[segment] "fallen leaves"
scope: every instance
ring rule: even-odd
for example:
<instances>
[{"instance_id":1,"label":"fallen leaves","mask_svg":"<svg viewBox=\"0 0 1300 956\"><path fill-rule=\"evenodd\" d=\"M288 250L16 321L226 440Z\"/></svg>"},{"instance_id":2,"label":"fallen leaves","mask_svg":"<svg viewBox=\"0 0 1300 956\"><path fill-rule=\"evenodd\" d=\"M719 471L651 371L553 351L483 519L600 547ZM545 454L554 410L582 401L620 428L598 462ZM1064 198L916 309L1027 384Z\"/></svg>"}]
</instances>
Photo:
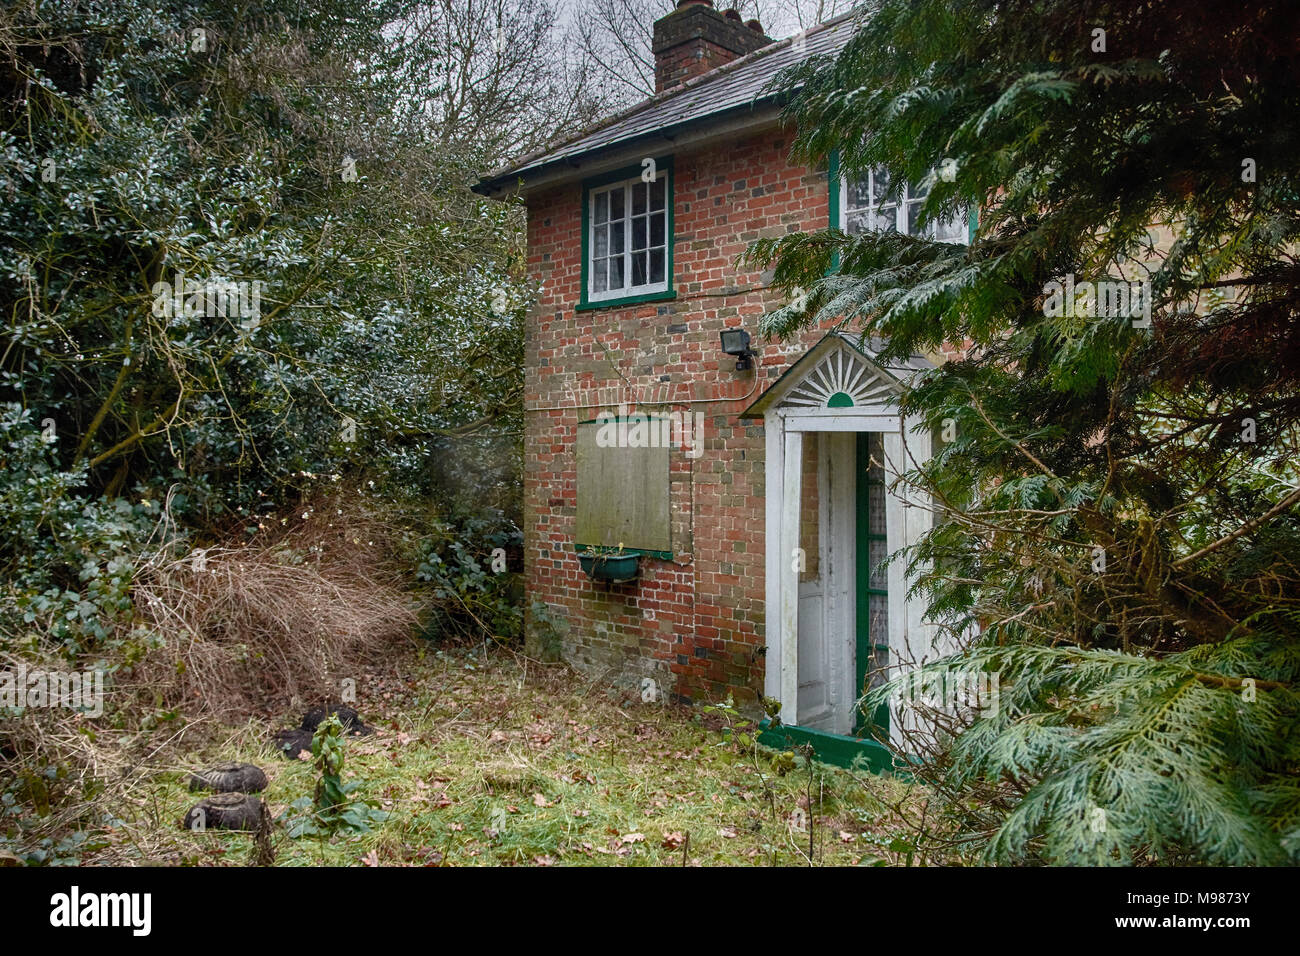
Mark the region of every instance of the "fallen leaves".
<instances>
[{"instance_id":1,"label":"fallen leaves","mask_svg":"<svg viewBox=\"0 0 1300 956\"><path fill-rule=\"evenodd\" d=\"M507 656L469 674L453 671L456 695L439 662L430 675L419 669L418 690L397 693L391 727L369 738L348 739L349 776L362 781L361 796L391 807L391 824L351 846L340 841L328 847L331 862L358 866L495 864L540 866L653 864L699 866L789 862L802 858L788 845L787 832L800 833L806 851L808 829L817 829L818 863L882 865L874 851L878 838L862 831L857 790L828 775L825 801L814 794L812 810L802 789L713 746L714 732L667 713L655 716L637 712L630 720L557 673L540 683L512 681L513 661ZM287 764L288 794L310 793L315 777L309 766ZM316 862L314 845L291 858Z\"/></svg>"},{"instance_id":2,"label":"fallen leaves","mask_svg":"<svg viewBox=\"0 0 1300 956\"><path fill-rule=\"evenodd\" d=\"M535 749L543 747L551 742L555 738L555 734L547 725L532 724L527 728L528 732L528 740L531 746Z\"/></svg>"}]
</instances>

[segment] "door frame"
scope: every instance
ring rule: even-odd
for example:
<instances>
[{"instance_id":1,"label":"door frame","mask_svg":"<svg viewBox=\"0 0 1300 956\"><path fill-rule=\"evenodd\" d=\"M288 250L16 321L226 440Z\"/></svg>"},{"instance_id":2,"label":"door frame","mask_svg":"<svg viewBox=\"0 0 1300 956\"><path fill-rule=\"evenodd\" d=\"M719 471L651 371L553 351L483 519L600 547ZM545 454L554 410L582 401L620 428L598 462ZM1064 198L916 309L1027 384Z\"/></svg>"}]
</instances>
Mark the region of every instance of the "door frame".
<instances>
[{"instance_id":1,"label":"door frame","mask_svg":"<svg viewBox=\"0 0 1300 956\"><path fill-rule=\"evenodd\" d=\"M888 535L871 532L871 485L876 483L869 480L871 444L868 438L874 432L859 432L854 435L854 532L851 536L856 549L854 556L854 586L852 590L854 635L854 676L853 693L855 698L852 732L856 737L868 732L871 727L882 728L887 732L890 724L888 707L880 706L869 716L856 706L856 698L863 688L867 687L876 649L889 650L889 634L878 635L872 630L871 597L883 594L888 605L888 578L883 589L872 588L871 540L884 538L888 552Z\"/></svg>"},{"instance_id":2,"label":"door frame","mask_svg":"<svg viewBox=\"0 0 1300 956\"><path fill-rule=\"evenodd\" d=\"M766 439L765 592L766 647L765 695L779 702L781 723L797 728L797 645L798 575L793 566L794 549L799 546L803 435L807 432L881 432L885 459L887 551L891 554L916 542L930 527L931 512L921 492L899 479L901 475L930 457L930 434L918 418L900 416L893 401L856 407L823 408L770 404L763 412ZM913 578L906 573L905 561L893 561L887 571L890 665L888 674L895 677L897 662L930 658L934 628L924 620L925 608L906 597ZM901 743L898 722L889 720L891 741Z\"/></svg>"}]
</instances>

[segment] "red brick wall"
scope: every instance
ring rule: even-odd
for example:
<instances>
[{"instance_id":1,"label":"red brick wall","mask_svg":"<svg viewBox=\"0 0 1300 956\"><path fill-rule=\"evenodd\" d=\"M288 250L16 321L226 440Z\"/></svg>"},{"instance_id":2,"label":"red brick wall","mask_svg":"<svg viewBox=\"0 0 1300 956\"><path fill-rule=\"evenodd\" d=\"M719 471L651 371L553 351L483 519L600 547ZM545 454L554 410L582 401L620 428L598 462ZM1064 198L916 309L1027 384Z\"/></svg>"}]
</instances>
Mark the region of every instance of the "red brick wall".
<instances>
[{"instance_id":1,"label":"red brick wall","mask_svg":"<svg viewBox=\"0 0 1300 956\"><path fill-rule=\"evenodd\" d=\"M581 280L581 182L553 188L529 198L529 270L542 289L527 323L525 502L525 558L530 602L543 601L564 624L564 657L615 682L634 683L651 675L663 690L690 701L722 699L731 690L742 703L762 692L764 667L764 439L762 423L736 416L820 334L810 330L801 345L782 348L758 339L759 316L782 301L758 273L740 267L736 260L754 238L829 226L826 172L788 164L790 137L775 130L717 148L675 153L675 301L576 312ZM640 580L622 585L595 584L582 573L574 549L576 486L574 447L577 422L592 419L599 408L592 390L621 385L611 362L638 388L672 387L674 399L731 399L658 409L704 414L704 453L694 460L675 447L670 454L674 561L642 558ZM718 347L720 328L746 327L761 358L758 370L740 373ZM535 648L539 631L530 614L529 638Z\"/></svg>"},{"instance_id":2,"label":"red brick wall","mask_svg":"<svg viewBox=\"0 0 1300 956\"><path fill-rule=\"evenodd\" d=\"M738 54L705 39L699 39L690 44L685 44L667 51L657 56L655 66L657 93L703 74L736 59Z\"/></svg>"}]
</instances>

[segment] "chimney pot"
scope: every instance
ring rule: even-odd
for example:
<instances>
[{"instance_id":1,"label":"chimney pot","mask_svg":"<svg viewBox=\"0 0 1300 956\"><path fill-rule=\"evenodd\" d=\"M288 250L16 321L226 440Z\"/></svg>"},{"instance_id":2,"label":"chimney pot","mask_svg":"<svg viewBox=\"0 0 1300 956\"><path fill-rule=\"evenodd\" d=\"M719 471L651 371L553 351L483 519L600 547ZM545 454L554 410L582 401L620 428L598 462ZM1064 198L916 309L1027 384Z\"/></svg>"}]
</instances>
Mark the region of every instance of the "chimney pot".
<instances>
[{"instance_id":1,"label":"chimney pot","mask_svg":"<svg viewBox=\"0 0 1300 956\"><path fill-rule=\"evenodd\" d=\"M681 9L690 6L698 5L712 8L713 5L712 0L678 0L676 7L677 9Z\"/></svg>"},{"instance_id":2,"label":"chimney pot","mask_svg":"<svg viewBox=\"0 0 1300 956\"><path fill-rule=\"evenodd\" d=\"M724 16L728 19L738 22L742 22L742 17L739 11L734 8L729 8L724 12Z\"/></svg>"},{"instance_id":3,"label":"chimney pot","mask_svg":"<svg viewBox=\"0 0 1300 956\"><path fill-rule=\"evenodd\" d=\"M756 18L752 18L744 23L748 28L760 34L764 33L760 20Z\"/></svg>"}]
</instances>

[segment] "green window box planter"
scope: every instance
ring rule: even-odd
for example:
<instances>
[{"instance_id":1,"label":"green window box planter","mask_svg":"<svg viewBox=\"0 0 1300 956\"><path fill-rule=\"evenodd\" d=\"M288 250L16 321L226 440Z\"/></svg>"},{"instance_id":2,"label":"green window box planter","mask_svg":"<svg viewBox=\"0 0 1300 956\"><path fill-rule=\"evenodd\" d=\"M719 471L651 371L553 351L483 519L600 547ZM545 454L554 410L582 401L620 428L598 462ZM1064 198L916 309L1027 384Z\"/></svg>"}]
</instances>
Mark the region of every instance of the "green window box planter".
<instances>
[{"instance_id":1,"label":"green window box planter","mask_svg":"<svg viewBox=\"0 0 1300 956\"><path fill-rule=\"evenodd\" d=\"M642 555L638 552L600 553L592 551L579 552L579 559L582 570L593 580L611 583L623 583L636 579L639 572L639 562Z\"/></svg>"}]
</instances>

